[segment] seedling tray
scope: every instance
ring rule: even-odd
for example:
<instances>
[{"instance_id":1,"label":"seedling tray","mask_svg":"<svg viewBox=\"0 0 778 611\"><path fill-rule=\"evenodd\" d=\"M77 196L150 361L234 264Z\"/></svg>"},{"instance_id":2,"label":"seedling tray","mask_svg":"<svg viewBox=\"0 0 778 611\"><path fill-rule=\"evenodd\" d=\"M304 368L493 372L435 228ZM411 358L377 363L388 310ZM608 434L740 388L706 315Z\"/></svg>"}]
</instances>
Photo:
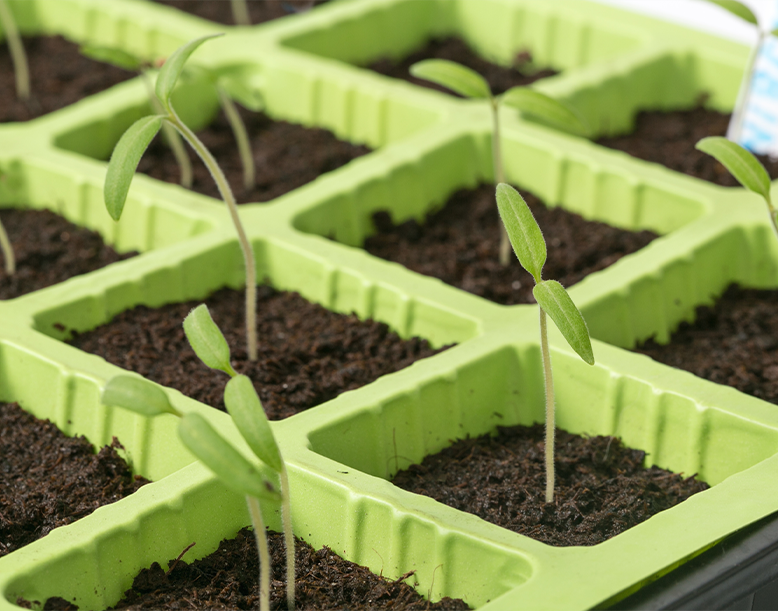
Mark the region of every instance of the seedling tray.
<instances>
[{"instance_id":1,"label":"seedling tray","mask_svg":"<svg viewBox=\"0 0 778 611\"><path fill-rule=\"evenodd\" d=\"M550 333L557 389L558 426L574 433L612 435L647 453L647 463L690 475L696 473L713 487L606 542L592 547L554 548L392 486L392 472L445 447L449 439L490 432L498 425L539 423L543 417L543 393L535 306L500 307L367 254L358 247L373 230L370 215L387 208L395 220L421 217L455 190L491 179L489 110L484 104L456 99L371 73L359 67L384 54L399 56L430 36L457 32L484 56L506 64L519 46L562 73L535 86L578 107L600 135L628 129L637 109L691 106L704 91L712 108L731 109L748 49L710 36L579 0L339 0L300 15L249 28L225 28L142 0L17 0L10 3L24 32L60 33L79 42L109 44L150 56L165 55L190 39L220 30L228 33L193 56L193 62L239 70L248 96L262 99L270 116L331 129L340 137L376 148L372 153L268 204L246 204L240 210L256 252L257 277L333 309L386 322L403 337L421 335L435 346L459 345L273 426L290 471L294 533L394 579L412 570L419 591L434 598L457 596L478 609L582 609L612 605L778 509L773 487L778 475L778 412L774 406L625 350L652 335L665 342L674 327L734 280L753 287L775 287L777 251L760 201L742 190L719 188L504 113L504 164L509 181L571 211L629 229L649 228L663 235L651 245L569 289L592 331L596 366L584 365L556 332ZM217 288L242 284L242 262L227 212L220 202L138 175L121 222L112 222L101 201L105 162L118 136L148 108L144 86L136 79L30 123L0 126L0 206L49 207L81 225L96 229L119 251L138 249L140 256L0 304L0 401L16 401L38 417L49 417L68 434L84 434L97 446L119 436L137 472L155 483L0 560L0 609L13 609L18 597L38 602L56 594L88 609L114 605L139 569L174 558L193 541L189 560L205 555L249 521L244 502L221 485L178 441L174 418L149 419L98 404L101 387L120 369L61 342L69 333L93 328L129 307L201 298ZM192 127L205 126L217 109L209 83L193 79L173 102ZM249 454L227 416L168 389L171 402L181 411L197 411ZM265 508L265 522L279 528L278 514Z\"/></svg>"}]
</instances>

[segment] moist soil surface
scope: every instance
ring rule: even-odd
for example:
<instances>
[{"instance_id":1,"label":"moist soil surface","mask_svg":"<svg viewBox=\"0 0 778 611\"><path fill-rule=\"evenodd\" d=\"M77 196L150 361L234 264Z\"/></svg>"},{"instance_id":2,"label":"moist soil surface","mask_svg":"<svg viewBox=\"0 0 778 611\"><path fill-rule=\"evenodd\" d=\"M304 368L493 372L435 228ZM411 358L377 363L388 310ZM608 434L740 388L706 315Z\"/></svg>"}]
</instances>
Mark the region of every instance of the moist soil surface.
<instances>
[{"instance_id":1,"label":"moist soil surface","mask_svg":"<svg viewBox=\"0 0 778 611\"><path fill-rule=\"evenodd\" d=\"M122 609L257 609L259 596L258 576L259 566L254 535L249 529L242 529L234 539L222 541L217 551L206 557L188 564L183 560L168 562L170 569L164 570L155 562L150 569L145 569L134 579L133 586L115 608ZM413 582L413 574L394 582L375 575L365 568L342 559L326 547L317 551L301 540L297 540L295 545L296 561L296 609L307 610L340 609L401 610L405 611L435 609L463 610L469 608L463 601L448 599L432 604L422 598L407 582ZM286 609L285 550L282 534L268 532L272 563L270 605L273 610Z\"/></svg>"},{"instance_id":2,"label":"moist soil surface","mask_svg":"<svg viewBox=\"0 0 778 611\"><path fill-rule=\"evenodd\" d=\"M533 280L512 253L509 265L504 267L499 263L500 223L495 197L495 188L491 185L483 185L474 190L465 189L456 192L440 210L428 214L422 225L412 219L395 227L387 212L378 212L372 217L378 232L365 240L364 248L373 255L399 263L416 272L441 279L446 283L497 303L507 305L535 302L532 294ZM658 236L650 231L631 232L594 221L588 221L561 208L548 208L533 194L522 192L548 242L548 258L543 271L544 277L554 279L569 287L593 272L606 268L624 256L642 248Z\"/></svg>"},{"instance_id":3,"label":"moist soil surface","mask_svg":"<svg viewBox=\"0 0 778 611\"><path fill-rule=\"evenodd\" d=\"M339 140L328 130L273 120L263 113L254 113L238 107L250 140L256 172L256 186L251 189L244 188L243 169L234 135L224 114L220 111L213 123L197 135L213 155L224 172L238 202L267 202L312 181L319 176L343 166L352 160L371 151L368 147ZM178 184L180 180L180 172L176 160L168 147L158 135L142 158L137 170L157 179ZM222 198L208 170L188 145L184 144L193 163L193 191L220 199Z\"/></svg>"},{"instance_id":4,"label":"moist soil surface","mask_svg":"<svg viewBox=\"0 0 778 611\"><path fill-rule=\"evenodd\" d=\"M665 364L682 369L714 382L731 386L747 394L778 404L778 320L774 314L778 309L778 291L750 289L730 285L713 306L697 306L694 323L682 322L672 335L669 344L661 345L651 339L637 346L635 350Z\"/></svg>"},{"instance_id":5,"label":"moist soil surface","mask_svg":"<svg viewBox=\"0 0 778 611\"><path fill-rule=\"evenodd\" d=\"M93 446L83 437L66 437L52 422L40 420L25 412L16 404L0 403L0 558L46 535L53 529L73 522L100 507L114 502L134 492L148 481L138 476L133 476L129 467L116 451L122 447L115 437L111 446L105 446L96 455Z\"/></svg>"},{"instance_id":6,"label":"moist soil surface","mask_svg":"<svg viewBox=\"0 0 778 611\"><path fill-rule=\"evenodd\" d=\"M354 315L337 314L305 300L298 293L280 292L266 285L258 286L257 302L259 357L254 363L247 360L245 345L244 292L224 289L212 294L205 302L232 349L232 364L235 369L253 380L269 419L279 420L329 400L343 392L361 387L385 374L397 371L420 359L436 353L426 341L417 337L402 340L384 324L370 320L361 321ZM228 379L226 374L208 369L195 355L186 340L182 325L183 319L201 301L192 301L151 309L142 305L119 315L106 325L74 337L69 343L119 366L136 372L165 386L172 387L197 400L223 410L223 391Z\"/></svg>"},{"instance_id":7,"label":"moist soil surface","mask_svg":"<svg viewBox=\"0 0 778 611\"><path fill-rule=\"evenodd\" d=\"M10 276L5 270L5 261L0 253L0 299L8 299L61 282L71 277L93 271L115 262L126 259L138 253L117 254L111 247L104 244L100 235L94 231L76 226L57 214L47 210L3 209L0 213L0 219L9 236L16 260L16 272Z\"/></svg>"},{"instance_id":8,"label":"moist soil surface","mask_svg":"<svg viewBox=\"0 0 778 611\"><path fill-rule=\"evenodd\" d=\"M23 37L23 43L28 59L31 77L31 99L25 102L17 99L13 66L7 44L0 44L0 122L26 121L65 107L85 97L104 90L116 84L134 77L134 73L84 57L79 52L79 46L60 37Z\"/></svg>"},{"instance_id":9,"label":"moist soil surface","mask_svg":"<svg viewBox=\"0 0 778 611\"><path fill-rule=\"evenodd\" d=\"M474 514L490 522L554 546L591 546L606 540L681 502L693 494L709 488L703 482L654 467L643 468L644 452L623 447L618 438L602 436L587 438L556 429L556 483L553 503L545 504L544 424L529 427L499 427L498 437L484 436L456 441L453 445L396 474L393 483L403 489L428 496L457 509Z\"/></svg>"},{"instance_id":10,"label":"moist soil surface","mask_svg":"<svg viewBox=\"0 0 778 611\"><path fill-rule=\"evenodd\" d=\"M740 185L723 166L711 156L695 149L695 145L700 139L710 136L725 136L731 115L699 107L690 110L666 111L641 111L636 118L636 128L632 133L622 136L602 138L596 141L598 144L625 152L634 157L664 165L670 169L703 179L721 186L734 187ZM759 155L759 159L765 166L772 179L778 178L778 159L772 160L767 156Z\"/></svg>"},{"instance_id":11,"label":"moist soil surface","mask_svg":"<svg viewBox=\"0 0 778 611\"><path fill-rule=\"evenodd\" d=\"M383 75L408 81L414 84L444 92L457 97L462 97L448 89L434 84L429 81L412 77L409 72L410 65L425 59L443 59L456 62L474 70L486 79L494 95L498 95L515 86L526 86L538 80L559 74L555 71L547 68L539 69L533 65L531 53L527 51L520 51L515 55L512 68L493 64L473 53L464 41L458 38L433 39L422 48L399 60L388 58L382 58L368 65L368 68Z\"/></svg>"},{"instance_id":12,"label":"moist soil surface","mask_svg":"<svg viewBox=\"0 0 778 611\"><path fill-rule=\"evenodd\" d=\"M309 0L248 0L247 3L251 24L254 25L292 14L298 11L302 12L324 2ZM230 1L224 0L155 0L158 4L163 4L212 21L227 25L235 25Z\"/></svg>"}]
</instances>

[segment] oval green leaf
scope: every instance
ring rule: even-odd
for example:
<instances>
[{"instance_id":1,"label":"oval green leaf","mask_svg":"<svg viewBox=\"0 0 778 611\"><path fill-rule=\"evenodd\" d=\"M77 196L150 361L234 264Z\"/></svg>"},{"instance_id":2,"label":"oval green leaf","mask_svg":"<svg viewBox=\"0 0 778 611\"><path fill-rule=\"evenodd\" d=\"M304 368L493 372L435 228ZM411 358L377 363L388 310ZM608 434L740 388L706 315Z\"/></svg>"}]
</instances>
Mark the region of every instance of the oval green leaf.
<instances>
[{"instance_id":1,"label":"oval green leaf","mask_svg":"<svg viewBox=\"0 0 778 611\"><path fill-rule=\"evenodd\" d=\"M761 195L768 201L770 200L770 178L764 167L752 153L741 146L723 137L707 137L699 141L694 147L699 150L712 156L725 166L728 171L746 188Z\"/></svg>"},{"instance_id":2,"label":"oval green leaf","mask_svg":"<svg viewBox=\"0 0 778 611\"><path fill-rule=\"evenodd\" d=\"M569 344L586 363L594 365L594 358L588 328L582 315L573 302L569 295L559 282L552 280L546 280L536 285L533 289L533 294L540 307L549 315Z\"/></svg>"},{"instance_id":3,"label":"oval green leaf","mask_svg":"<svg viewBox=\"0 0 778 611\"><path fill-rule=\"evenodd\" d=\"M159 72L156 83L156 94L165 109L170 113L170 97L186 62L194 51L205 41L223 35L220 33L201 37L188 42L173 52L165 62Z\"/></svg>"},{"instance_id":4,"label":"oval green leaf","mask_svg":"<svg viewBox=\"0 0 778 611\"><path fill-rule=\"evenodd\" d=\"M754 25L758 25L758 21L753 12L744 4L736 0L710 0L708 1L721 7L738 17Z\"/></svg>"},{"instance_id":5,"label":"oval green leaf","mask_svg":"<svg viewBox=\"0 0 778 611\"><path fill-rule=\"evenodd\" d=\"M267 479L208 423L206 419L198 414L190 412L184 415L179 425L179 436L186 447L212 471L216 474L225 485L238 494L251 496L262 500L281 501L281 496L272 483Z\"/></svg>"},{"instance_id":6,"label":"oval green leaf","mask_svg":"<svg viewBox=\"0 0 778 611\"><path fill-rule=\"evenodd\" d=\"M412 65L409 70L412 76L430 81L447 88L465 97L478 99L491 98L491 91L485 79L473 70L453 61L438 59L431 59L418 62Z\"/></svg>"},{"instance_id":7,"label":"oval green leaf","mask_svg":"<svg viewBox=\"0 0 778 611\"><path fill-rule=\"evenodd\" d=\"M283 468L283 461L271 428L260 400L250 379L244 375L237 375L230 380L226 386L224 394L224 401L228 412L232 417L241 434L257 457L274 470L280 473Z\"/></svg>"},{"instance_id":8,"label":"oval green leaf","mask_svg":"<svg viewBox=\"0 0 778 611\"><path fill-rule=\"evenodd\" d=\"M229 346L224 336L212 318L206 304L201 304L192 310L186 317L183 323L183 327L188 340L195 353L205 365L213 369L221 370L231 376L237 375L230 363L230 351Z\"/></svg>"},{"instance_id":9,"label":"oval green leaf","mask_svg":"<svg viewBox=\"0 0 778 611\"><path fill-rule=\"evenodd\" d=\"M138 57L122 50L116 48L93 45L84 45L80 47L79 52L83 55L97 61L110 64L129 71L139 71L144 66L144 62Z\"/></svg>"},{"instance_id":10,"label":"oval green leaf","mask_svg":"<svg viewBox=\"0 0 778 611\"><path fill-rule=\"evenodd\" d=\"M142 378L125 375L120 375L112 378L108 381L101 395L101 400L104 405L121 407L149 417L157 416L166 413L181 416L180 412L171 405L164 391L152 383Z\"/></svg>"},{"instance_id":11,"label":"oval green leaf","mask_svg":"<svg viewBox=\"0 0 778 611\"><path fill-rule=\"evenodd\" d=\"M497 186L496 196L499 213L519 262L533 277L536 283L541 282L542 269L547 257L546 244L539 226L522 196L513 188L506 184L502 183Z\"/></svg>"},{"instance_id":12,"label":"oval green leaf","mask_svg":"<svg viewBox=\"0 0 778 611\"><path fill-rule=\"evenodd\" d=\"M586 136L591 132L588 126L582 117L574 110L567 105L536 90L525 87L515 87L503 93L501 100L503 104L517 109L524 113L535 117L553 126L571 133Z\"/></svg>"},{"instance_id":13,"label":"oval green leaf","mask_svg":"<svg viewBox=\"0 0 778 611\"><path fill-rule=\"evenodd\" d=\"M159 116L153 115L138 120L125 132L115 147L108 165L104 186L104 202L111 217L117 222L120 218L124 207L131 182L141 158L151 141L160 130L163 118Z\"/></svg>"}]
</instances>

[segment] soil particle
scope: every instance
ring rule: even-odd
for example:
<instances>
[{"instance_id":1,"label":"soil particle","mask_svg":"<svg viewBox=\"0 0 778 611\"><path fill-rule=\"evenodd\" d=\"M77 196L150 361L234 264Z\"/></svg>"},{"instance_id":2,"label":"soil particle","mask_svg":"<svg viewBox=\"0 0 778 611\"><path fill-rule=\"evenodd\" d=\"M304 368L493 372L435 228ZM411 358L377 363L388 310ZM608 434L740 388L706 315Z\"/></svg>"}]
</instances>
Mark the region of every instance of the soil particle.
<instances>
[{"instance_id":1,"label":"soil particle","mask_svg":"<svg viewBox=\"0 0 778 611\"><path fill-rule=\"evenodd\" d=\"M27 121L70 105L85 97L97 93L123 81L133 78L135 74L114 66L94 61L79 54L79 46L58 36L23 38L23 44L27 55L31 76L31 100L24 102L17 99L13 66L7 44L0 44L0 122Z\"/></svg>"},{"instance_id":2,"label":"soil particle","mask_svg":"<svg viewBox=\"0 0 778 611\"><path fill-rule=\"evenodd\" d=\"M48 534L52 529L69 524L100 507L114 502L134 492L149 481L137 476L133 476L129 467L115 450L123 448L115 438L110 446L105 446L96 455L94 448L83 436L68 438L52 422L40 420L25 412L16 404L0 403L0 558Z\"/></svg>"},{"instance_id":3,"label":"soil particle","mask_svg":"<svg viewBox=\"0 0 778 611\"><path fill-rule=\"evenodd\" d=\"M398 61L390 58L383 58L370 64L368 68L383 75L408 81L417 85L447 93L458 97L462 97L448 89L434 84L429 81L410 76L409 69L412 64L425 59L443 59L456 62L474 70L486 79L494 95L498 95L515 86L526 86L538 80L558 74L555 70L546 68L538 69L533 65L531 52L524 50L516 53L512 68L493 64L473 53L464 41L458 38L433 39L422 48Z\"/></svg>"},{"instance_id":4,"label":"soil particle","mask_svg":"<svg viewBox=\"0 0 778 611\"><path fill-rule=\"evenodd\" d=\"M670 169L720 185L729 187L740 186L723 165L709 155L695 149L696 143L704 137L713 136L725 136L731 115L725 114L699 106L690 110L666 111L643 111L636 116L636 129L629 134L621 136L602 138L596 141L598 144L625 152L634 157L661 164ZM767 156L757 156L765 166L772 179L778 178L778 159L772 160Z\"/></svg>"},{"instance_id":5,"label":"soil particle","mask_svg":"<svg viewBox=\"0 0 778 611\"><path fill-rule=\"evenodd\" d=\"M3 209L0 213L0 218L12 244L17 266L15 274L9 276L5 270L5 259L0 266L0 299L10 299L63 281L71 277L90 272L115 262L129 258L137 253L118 254L103 242L101 236L96 232L76 226L49 210Z\"/></svg>"},{"instance_id":6,"label":"soil particle","mask_svg":"<svg viewBox=\"0 0 778 611\"><path fill-rule=\"evenodd\" d=\"M681 502L693 494L709 488L703 482L654 467L643 468L645 452L625 448L618 438L601 436L586 438L556 429L556 482L554 503L545 504L544 424L529 427L499 427L496 438L488 435L456 441L451 446L396 474L393 483L403 489L428 496L454 508L474 514L490 522L554 546L591 546L606 540Z\"/></svg>"},{"instance_id":7,"label":"soil particle","mask_svg":"<svg viewBox=\"0 0 778 611\"><path fill-rule=\"evenodd\" d=\"M259 565L253 532L243 528L234 539L222 541L217 552L189 564L180 559L171 570L165 571L156 563L139 574L115 609L254 609L258 607L258 577ZM296 608L302 610L355 609L420 611L430 609L464 610L469 608L464 602L447 598L433 604L428 603L404 581L413 581L412 574L403 579L391 581L375 575L365 568L342 559L326 547L318 551L299 539L295 544L296 562ZM272 610L286 610L285 550L282 534L268 532L272 560L270 604ZM175 561L167 563L172 567Z\"/></svg>"},{"instance_id":8,"label":"soil particle","mask_svg":"<svg viewBox=\"0 0 778 611\"><path fill-rule=\"evenodd\" d=\"M668 344L662 345L651 339L637 346L635 350L665 364L688 371L704 379L731 386L745 393L778 404L778 322L775 313L778 308L778 290L746 289L734 284L729 286L713 306L696 307L694 323L682 322L672 335Z\"/></svg>"},{"instance_id":9,"label":"soil particle","mask_svg":"<svg viewBox=\"0 0 778 611\"><path fill-rule=\"evenodd\" d=\"M305 300L298 293L280 292L266 285L258 286L258 325L259 359L254 362L247 361L245 346L244 292L227 289L219 290L205 301L232 349L232 362L235 369L253 380L269 419L282 419L331 399L343 392L358 388L388 373L397 371L420 359L438 353L419 337L402 340L384 324L370 320L361 321L354 315L336 314ZM111 363L136 372L165 386L172 387L197 400L223 410L223 391L228 379L226 374L210 370L195 356L184 335L182 324L184 317L201 302L193 301L151 309L142 305L119 315L111 322L92 331L75 336L70 343L83 350L101 356Z\"/></svg>"},{"instance_id":10,"label":"soil particle","mask_svg":"<svg viewBox=\"0 0 778 611\"><path fill-rule=\"evenodd\" d=\"M254 25L307 10L323 2L310 0L248 0L249 17L252 25ZM223 0L155 0L158 4L163 4L208 20L231 26L235 24L230 2Z\"/></svg>"},{"instance_id":11,"label":"soil particle","mask_svg":"<svg viewBox=\"0 0 778 611\"><path fill-rule=\"evenodd\" d=\"M397 226L393 225L387 212L377 212L372 218L378 232L365 240L364 248L375 256L399 263L416 272L441 279L445 283L500 304L535 303L532 295L533 279L512 254L509 266L503 267L499 262L500 223L493 185L481 185L476 190L457 190L440 210L429 213L422 224L411 219ZM548 208L535 196L527 192L522 193L548 242L548 259L543 270L544 278L556 279L568 288L593 272L606 268L624 256L642 248L659 236L649 231L631 232L594 221L588 221L561 208Z\"/></svg>"}]
</instances>

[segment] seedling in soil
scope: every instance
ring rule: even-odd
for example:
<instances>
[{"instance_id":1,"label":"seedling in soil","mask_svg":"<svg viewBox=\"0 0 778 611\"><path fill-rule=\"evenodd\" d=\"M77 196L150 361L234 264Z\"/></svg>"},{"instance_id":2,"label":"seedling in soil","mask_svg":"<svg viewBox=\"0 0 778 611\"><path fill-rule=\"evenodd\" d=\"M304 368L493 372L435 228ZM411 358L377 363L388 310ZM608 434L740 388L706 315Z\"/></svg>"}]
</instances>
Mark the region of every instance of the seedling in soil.
<instances>
[{"instance_id":1,"label":"seedling in soil","mask_svg":"<svg viewBox=\"0 0 778 611\"><path fill-rule=\"evenodd\" d=\"M5 263L5 268L6 274L11 275L15 274L16 268L14 252L7 233L1 221L0 223L0 251L2 251Z\"/></svg>"},{"instance_id":2,"label":"seedling in soil","mask_svg":"<svg viewBox=\"0 0 778 611\"><path fill-rule=\"evenodd\" d=\"M231 8L233 16L233 19L236 25L245 26L250 26L251 24L248 8L246 0L231 0Z\"/></svg>"},{"instance_id":3,"label":"seedling in soil","mask_svg":"<svg viewBox=\"0 0 778 611\"><path fill-rule=\"evenodd\" d=\"M727 133L727 138L734 141L740 140L742 134L743 116L749 102L755 64L765 40L770 36L778 36L778 29L770 31L763 30L760 26L758 20L752 11L744 4L736 0L707 0L721 7L748 23L756 26L758 38L749 56L739 90L734 109Z\"/></svg>"},{"instance_id":4,"label":"seedling in soil","mask_svg":"<svg viewBox=\"0 0 778 611\"><path fill-rule=\"evenodd\" d=\"M29 99L31 91L30 82L30 77L27 58L18 28L6 0L0 0L0 25L6 36L12 62L14 67L16 90L18 99L25 101Z\"/></svg>"},{"instance_id":5,"label":"seedling in soil","mask_svg":"<svg viewBox=\"0 0 778 611\"><path fill-rule=\"evenodd\" d=\"M293 611L295 599L295 571L294 542L291 524L289 485L286 467L258 396L250 379L235 372L230 363L230 350L225 338L212 319L207 307L203 304L194 309L184 320L184 329L191 346L200 359L209 367L223 371L231 377L225 388L224 400L227 410L250 449L260 460L277 474L280 480L280 490L222 436L201 415L191 412L183 414L174 408L160 388L142 378L124 375L117 376L108 381L102 395L102 404L121 407L149 417L169 413L181 418L178 429L180 438L187 448L222 480L224 484L237 493L245 496L254 529L260 561L260 611L269 611L270 575L271 563L259 500L281 503L283 526L287 556L287 608Z\"/></svg>"},{"instance_id":6,"label":"seedling in soil","mask_svg":"<svg viewBox=\"0 0 778 611\"><path fill-rule=\"evenodd\" d=\"M198 154L211 174L223 199L227 205L236 230L245 265L246 279L246 301L245 305L248 354L250 360L257 360L256 311L256 272L253 250L240 220L234 195L224 174L212 155L190 128L182 122L171 103L171 95L188 58L203 42L221 34L216 34L192 40L175 51L162 66L156 81L155 94L163 110L163 114L149 116L139 119L125 132L115 147L108 166L104 189L104 198L107 209L112 218L118 221L121 216L131 182L143 154L164 123L172 125Z\"/></svg>"},{"instance_id":7,"label":"seedling in soil","mask_svg":"<svg viewBox=\"0 0 778 611\"><path fill-rule=\"evenodd\" d=\"M499 212L514 251L521 265L532 275L535 282L533 294L539 306L541 350L544 374L546 409L546 438L545 445L546 481L546 503L553 502L555 477L554 466L555 415L555 403L551 361L548 344L546 314L550 316L572 348L587 364L594 365L594 358L589 333L584 318L560 283L554 280L542 280L542 270L547 254L544 237L527 204L518 192L507 184L502 183L497 185L496 196Z\"/></svg>"},{"instance_id":8,"label":"seedling in soil","mask_svg":"<svg viewBox=\"0 0 778 611\"><path fill-rule=\"evenodd\" d=\"M757 158L749 151L740 145L722 137L707 137L699 141L694 147L699 150L712 156L724 166L740 184L749 190L762 196L767 206L773 230L778 238L778 213L772 204L770 191L771 185L769 174Z\"/></svg>"},{"instance_id":9,"label":"seedling in soil","mask_svg":"<svg viewBox=\"0 0 778 611\"><path fill-rule=\"evenodd\" d=\"M437 59L419 61L410 67L410 73L415 77L425 79L447 88L467 98L489 100L492 110L493 125L492 148L494 175L495 184L505 183L500 142L499 108L502 104L518 109L525 114L533 116L574 134L587 135L589 130L581 117L570 107L536 90L520 86L514 87L499 95L494 97L486 80L474 70L452 61ZM504 227L502 227L499 257L500 263L504 266L508 266L510 253L510 242Z\"/></svg>"}]
</instances>

